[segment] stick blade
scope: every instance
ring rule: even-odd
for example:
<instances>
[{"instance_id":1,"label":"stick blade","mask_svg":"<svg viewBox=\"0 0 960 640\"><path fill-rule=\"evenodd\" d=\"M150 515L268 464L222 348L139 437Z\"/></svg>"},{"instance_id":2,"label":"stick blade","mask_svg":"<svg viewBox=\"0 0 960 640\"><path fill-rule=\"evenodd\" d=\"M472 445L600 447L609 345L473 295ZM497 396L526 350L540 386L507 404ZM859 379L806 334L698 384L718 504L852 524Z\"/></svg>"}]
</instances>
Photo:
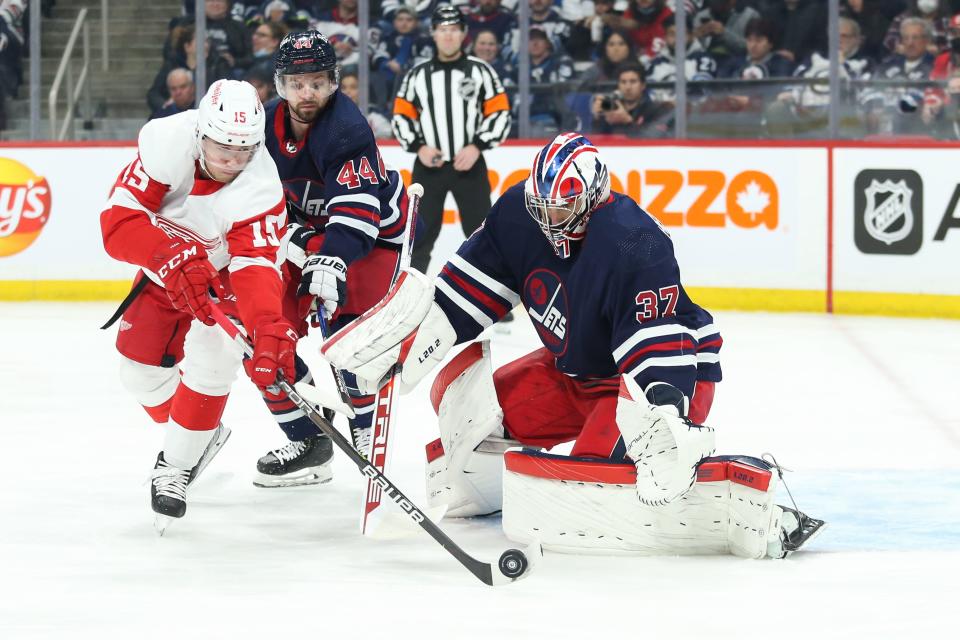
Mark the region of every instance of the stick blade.
<instances>
[{"instance_id":1,"label":"stick blade","mask_svg":"<svg viewBox=\"0 0 960 640\"><path fill-rule=\"evenodd\" d=\"M294 386L295 390L303 399L312 404L322 406L351 418L355 417L355 413L352 406L344 403L335 387L330 387L325 385L317 386L312 385L302 382L297 382Z\"/></svg>"}]
</instances>

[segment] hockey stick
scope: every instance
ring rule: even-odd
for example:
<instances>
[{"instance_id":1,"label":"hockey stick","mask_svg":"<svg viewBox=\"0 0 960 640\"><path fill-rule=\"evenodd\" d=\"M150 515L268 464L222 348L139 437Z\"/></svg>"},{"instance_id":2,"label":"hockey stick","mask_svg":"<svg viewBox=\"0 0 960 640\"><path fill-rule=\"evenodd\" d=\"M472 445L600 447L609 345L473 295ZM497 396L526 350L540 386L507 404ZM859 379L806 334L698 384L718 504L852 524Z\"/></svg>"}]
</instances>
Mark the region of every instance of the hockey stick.
<instances>
[{"instance_id":1,"label":"hockey stick","mask_svg":"<svg viewBox=\"0 0 960 640\"><path fill-rule=\"evenodd\" d=\"M303 399L280 371L276 379L276 384L290 399L325 434L356 464L362 475L379 486L383 494L395 502L406 514L475 576L486 584L491 586L509 583L525 577L543 554L539 544L530 545L523 550L509 549L502 553L497 563L495 572L493 565L478 560L467 553L450 538L411 501L381 472L372 464L361 456L338 430L315 409L311 403ZM239 345L245 357L252 357L253 349L248 339L240 330L216 305L211 304L211 314L219 326Z\"/></svg>"},{"instance_id":2,"label":"hockey stick","mask_svg":"<svg viewBox=\"0 0 960 640\"><path fill-rule=\"evenodd\" d=\"M374 422L370 450L370 461L380 473L386 473L387 469L389 449L389 439L392 423L395 379L397 371L395 367L388 375L386 383L380 388L376 396ZM408 195L407 212L403 243L401 249L398 268L391 282L392 289L402 269L410 266L413 236L420 201L424 192L422 185L413 182L406 190ZM375 527L373 521L377 519L378 511L381 505L382 489L372 478L368 478L365 494L360 526L362 534L372 533Z\"/></svg>"}]
</instances>

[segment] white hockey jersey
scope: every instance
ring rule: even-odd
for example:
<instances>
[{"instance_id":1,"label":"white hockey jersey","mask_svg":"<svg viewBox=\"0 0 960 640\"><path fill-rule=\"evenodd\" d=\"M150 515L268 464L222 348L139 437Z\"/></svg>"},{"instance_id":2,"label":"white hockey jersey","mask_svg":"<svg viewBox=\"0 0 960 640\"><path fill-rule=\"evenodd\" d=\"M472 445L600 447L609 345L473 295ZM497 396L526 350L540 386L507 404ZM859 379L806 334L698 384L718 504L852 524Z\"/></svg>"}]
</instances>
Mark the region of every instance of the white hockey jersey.
<instances>
[{"instance_id":1,"label":"white hockey jersey","mask_svg":"<svg viewBox=\"0 0 960 640\"><path fill-rule=\"evenodd\" d=\"M190 110L179 114L150 121L141 130L138 142L138 157L121 172L108 200L108 211L117 214L103 218L105 246L108 242L109 223L118 224L133 214L147 215L151 223L169 236L196 242L204 247L213 266L219 270L227 267L230 273L251 265L267 266L279 273L280 261L277 254L286 220L284 195L275 164L263 145L233 182L225 184L202 177L199 168L199 150L196 140L197 110ZM140 261L118 256L107 247L111 255L140 265L155 283L162 285L161 280Z\"/></svg>"},{"instance_id":2,"label":"white hockey jersey","mask_svg":"<svg viewBox=\"0 0 960 640\"><path fill-rule=\"evenodd\" d=\"M153 283L163 286L162 281L149 267L156 267L157 248L169 244L170 238L181 238L203 246L212 265L218 270L227 269L241 320L250 331L263 320L280 317L282 292L280 239L286 223L285 199L276 166L265 148L261 147L240 174L231 183L222 183L203 177L199 165L199 151L196 139L197 110L151 121L140 131L137 158L123 170L111 190L107 208L100 214L104 246L108 254L116 259L140 266Z\"/></svg>"}]
</instances>

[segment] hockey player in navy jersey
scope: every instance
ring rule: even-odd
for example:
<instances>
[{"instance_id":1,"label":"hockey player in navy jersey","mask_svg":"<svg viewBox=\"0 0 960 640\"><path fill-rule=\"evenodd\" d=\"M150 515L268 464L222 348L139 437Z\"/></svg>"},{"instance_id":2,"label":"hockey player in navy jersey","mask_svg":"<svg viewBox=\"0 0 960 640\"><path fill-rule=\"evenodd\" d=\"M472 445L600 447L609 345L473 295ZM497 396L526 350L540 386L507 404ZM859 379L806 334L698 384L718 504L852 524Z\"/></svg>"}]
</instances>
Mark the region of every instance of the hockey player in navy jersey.
<instances>
[{"instance_id":1,"label":"hockey player in navy jersey","mask_svg":"<svg viewBox=\"0 0 960 640\"><path fill-rule=\"evenodd\" d=\"M610 192L609 173L596 148L586 137L576 133L561 134L536 155L530 178L502 194L482 226L467 239L433 282L415 270L404 270L387 300L329 338L320 352L336 366L350 370L373 387L399 362L401 392L416 384L456 345L472 340L520 301L525 307L543 346L493 372L487 342L471 343L438 373L430 391L439 418L440 438L427 446L427 498L432 506L446 505L448 516L477 516L504 510L503 530L559 549L640 550L641 552L731 553L748 557L784 557L823 525L797 511L773 505L774 467L756 458L712 461L726 483L727 464L738 464L736 472L757 479L756 486L694 488L700 463L714 452L714 430L704 426L721 376L719 352L722 340L710 314L690 300L683 286L670 237L657 221L627 196ZM623 479L594 495L578 489L591 475L579 466L570 477L580 482L550 482L559 478L553 473L512 475L513 503L522 505L508 514L508 485L503 482L503 453L510 446L545 448L572 441L571 457L533 458L530 467L569 470L571 465L586 465L588 469L614 464L636 486L623 501Z\"/></svg>"},{"instance_id":2,"label":"hockey player in navy jersey","mask_svg":"<svg viewBox=\"0 0 960 640\"><path fill-rule=\"evenodd\" d=\"M373 328L358 322L323 346L327 358L366 380L377 381L399 357L402 363L401 383L408 388L420 380L456 344L472 340L520 301L526 307L543 347L499 369L494 376L495 395L503 412L502 433L525 444L546 447L574 440L572 455L622 459L630 453L616 421L620 375L626 375L659 404L669 403L676 415L701 425L708 414L721 373L718 354L722 341L710 314L691 301L683 287L670 238L657 221L626 195L610 192L608 171L596 148L582 134L561 134L538 154L529 180L506 191L493 207L483 226L467 239L428 290L433 294L430 306L407 350L388 343L397 335L405 339L413 328L401 322L384 337L373 337ZM696 461L712 450L710 431L696 429ZM349 353L361 334L365 343L360 355Z\"/></svg>"},{"instance_id":3,"label":"hockey player in navy jersey","mask_svg":"<svg viewBox=\"0 0 960 640\"><path fill-rule=\"evenodd\" d=\"M275 56L275 81L279 99L266 107L266 147L277 165L294 223L289 226L284 240L287 248L285 314L303 336L307 328L307 318L323 312L333 331L377 303L387 292L397 268L406 220L407 197L398 172L385 168L369 124L354 102L339 91L339 69L333 45L316 30L286 35ZM258 460L256 485L270 487L321 483L330 479L331 443L287 397L265 394L266 402L290 442ZM351 375L344 376L357 417L349 421L355 445L363 454L368 447L375 397L358 391ZM298 359L297 380L310 380L306 366Z\"/></svg>"}]
</instances>

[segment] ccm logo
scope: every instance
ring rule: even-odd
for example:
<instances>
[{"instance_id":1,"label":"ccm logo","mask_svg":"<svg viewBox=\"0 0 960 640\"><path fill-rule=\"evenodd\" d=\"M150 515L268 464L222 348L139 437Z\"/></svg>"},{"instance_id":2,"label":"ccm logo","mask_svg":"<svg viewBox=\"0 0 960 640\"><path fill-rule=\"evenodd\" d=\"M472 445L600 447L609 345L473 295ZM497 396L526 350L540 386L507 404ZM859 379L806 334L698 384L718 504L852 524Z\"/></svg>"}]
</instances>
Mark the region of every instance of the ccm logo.
<instances>
[{"instance_id":1,"label":"ccm logo","mask_svg":"<svg viewBox=\"0 0 960 640\"><path fill-rule=\"evenodd\" d=\"M188 260L189 257L198 255L197 246L194 245L184 250L179 254L171 258L163 265L158 269L157 273L162 279L166 279L170 272Z\"/></svg>"}]
</instances>

